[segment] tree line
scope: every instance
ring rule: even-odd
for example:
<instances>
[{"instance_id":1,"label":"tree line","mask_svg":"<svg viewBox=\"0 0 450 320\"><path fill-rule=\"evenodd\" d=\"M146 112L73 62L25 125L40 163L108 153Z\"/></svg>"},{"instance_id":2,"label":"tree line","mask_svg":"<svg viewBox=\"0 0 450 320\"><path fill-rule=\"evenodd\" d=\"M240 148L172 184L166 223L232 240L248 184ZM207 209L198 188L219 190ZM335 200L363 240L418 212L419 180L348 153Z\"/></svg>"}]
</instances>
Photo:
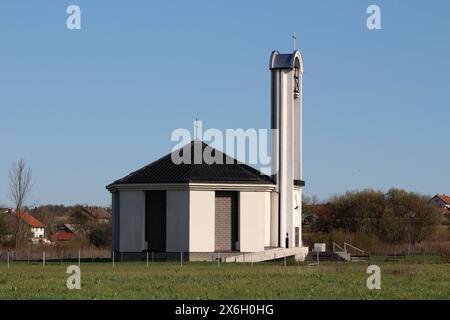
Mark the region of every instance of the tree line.
<instances>
[{"instance_id":1,"label":"tree line","mask_svg":"<svg viewBox=\"0 0 450 320\"><path fill-rule=\"evenodd\" d=\"M430 238L436 230L437 226L441 223L443 218L436 206L430 202L430 197L398 189L391 189L385 192L367 189L362 191L347 192L343 195L333 197L328 203L320 205L305 205L304 212L310 212L314 217L311 227L312 231L328 233L337 229L352 233L361 233L372 234L382 241L393 244L402 243L409 243L414 244Z\"/></svg>"}]
</instances>

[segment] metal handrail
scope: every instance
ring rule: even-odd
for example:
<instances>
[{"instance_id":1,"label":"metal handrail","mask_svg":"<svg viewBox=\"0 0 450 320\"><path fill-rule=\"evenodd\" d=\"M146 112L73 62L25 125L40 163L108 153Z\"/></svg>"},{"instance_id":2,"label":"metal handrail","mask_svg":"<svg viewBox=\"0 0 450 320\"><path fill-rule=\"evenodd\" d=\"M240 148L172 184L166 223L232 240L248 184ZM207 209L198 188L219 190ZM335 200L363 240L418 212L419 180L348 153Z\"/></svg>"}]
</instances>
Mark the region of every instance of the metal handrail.
<instances>
[{"instance_id":1,"label":"metal handrail","mask_svg":"<svg viewBox=\"0 0 450 320\"><path fill-rule=\"evenodd\" d=\"M343 248L335 242L333 242L333 252L336 252L336 247L342 251L346 251L347 250ZM345 247L345 242L344 245Z\"/></svg>"},{"instance_id":2,"label":"metal handrail","mask_svg":"<svg viewBox=\"0 0 450 320\"><path fill-rule=\"evenodd\" d=\"M363 254L365 253L365 251L354 246L345 242L344 243L344 250L347 251L347 246L353 249L358 251Z\"/></svg>"}]
</instances>

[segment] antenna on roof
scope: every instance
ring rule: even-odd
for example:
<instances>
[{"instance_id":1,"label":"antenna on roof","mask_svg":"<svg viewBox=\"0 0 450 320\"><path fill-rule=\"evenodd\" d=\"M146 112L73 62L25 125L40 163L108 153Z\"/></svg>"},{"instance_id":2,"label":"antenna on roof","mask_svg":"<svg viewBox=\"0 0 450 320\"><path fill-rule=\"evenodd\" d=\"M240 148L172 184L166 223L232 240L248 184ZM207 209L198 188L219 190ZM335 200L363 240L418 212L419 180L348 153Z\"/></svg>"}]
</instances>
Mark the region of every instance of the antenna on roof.
<instances>
[{"instance_id":1,"label":"antenna on roof","mask_svg":"<svg viewBox=\"0 0 450 320\"><path fill-rule=\"evenodd\" d=\"M297 40L296 34L294 31L292 36L293 42L293 49L295 52L296 48L296 38Z\"/></svg>"}]
</instances>

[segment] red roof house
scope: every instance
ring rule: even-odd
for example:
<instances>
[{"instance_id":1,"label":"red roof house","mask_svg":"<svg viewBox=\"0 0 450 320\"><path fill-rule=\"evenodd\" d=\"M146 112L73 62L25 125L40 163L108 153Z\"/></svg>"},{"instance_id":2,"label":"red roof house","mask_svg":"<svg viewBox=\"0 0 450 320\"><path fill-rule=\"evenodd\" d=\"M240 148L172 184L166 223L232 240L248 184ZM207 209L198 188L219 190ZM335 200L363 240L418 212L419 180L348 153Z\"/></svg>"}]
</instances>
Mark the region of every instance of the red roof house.
<instances>
[{"instance_id":1,"label":"red roof house","mask_svg":"<svg viewBox=\"0 0 450 320\"><path fill-rule=\"evenodd\" d=\"M445 194L436 194L431 200L435 202L438 206L448 208L450 208L450 196L449 196Z\"/></svg>"},{"instance_id":2,"label":"red roof house","mask_svg":"<svg viewBox=\"0 0 450 320\"><path fill-rule=\"evenodd\" d=\"M437 196L447 204L450 205L450 196L449 196L445 194L441 194Z\"/></svg>"},{"instance_id":3,"label":"red roof house","mask_svg":"<svg viewBox=\"0 0 450 320\"><path fill-rule=\"evenodd\" d=\"M34 228L42 228L46 227L46 225L37 219L26 212L18 212L17 215L26 223L30 226Z\"/></svg>"},{"instance_id":4,"label":"red roof house","mask_svg":"<svg viewBox=\"0 0 450 320\"><path fill-rule=\"evenodd\" d=\"M41 238L39 239L45 238L45 229L46 225L37 219L26 212L18 212L17 215L22 221L30 227L30 230L33 235L32 238L34 239Z\"/></svg>"},{"instance_id":5,"label":"red roof house","mask_svg":"<svg viewBox=\"0 0 450 320\"><path fill-rule=\"evenodd\" d=\"M74 233L62 230L56 232L51 236L50 240L53 242L60 241L66 241L71 240L75 237Z\"/></svg>"}]
</instances>

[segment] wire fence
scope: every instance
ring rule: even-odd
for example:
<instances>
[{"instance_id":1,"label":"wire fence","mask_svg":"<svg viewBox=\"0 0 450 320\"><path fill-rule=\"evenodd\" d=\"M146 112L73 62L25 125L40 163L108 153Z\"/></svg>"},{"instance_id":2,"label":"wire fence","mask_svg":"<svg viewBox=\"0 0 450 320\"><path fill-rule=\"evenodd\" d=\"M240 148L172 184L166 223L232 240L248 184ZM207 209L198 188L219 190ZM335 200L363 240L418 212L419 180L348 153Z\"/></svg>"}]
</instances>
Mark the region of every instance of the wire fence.
<instances>
[{"instance_id":1,"label":"wire fence","mask_svg":"<svg viewBox=\"0 0 450 320\"><path fill-rule=\"evenodd\" d=\"M75 261L80 260L87 261L91 260L92 262L102 260L111 259L111 250L92 247L93 248L41 248L29 247L31 248L10 249L0 248L0 260L13 262L16 261L24 261L29 262L42 261L44 260L48 262L57 261L61 262L68 261Z\"/></svg>"},{"instance_id":2,"label":"wire fence","mask_svg":"<svg viewBox=\"0 0 450 320\"><path fill-rule=\"evenodd\" d=\"M66 263L107 262L112 264L133 261L138 261L149 264L156 262L163 262L168 261L180 263L181 266L189 262L211 262L219 266L224 262L225 258L240 253L203 253L175 252L170 253L162 252L141 252L133 253L113 252L108 248L44 248L30 247L28 248L14 249L0 248L0 260L9 266L16 262L61 264ZM430 263L434 264L439 263L450 264L450 254L446 251L422 250L406 251L392 248L392 250L372 251L368 251L365 255L365 260L360 256L354 256L354 261L373 263L397 263L412 264L419 263L423 264ZM274 259L263 263L288 265L297 264L299 261L294 261L293 257L288 257L286 263L286 259ZM338 258L331 252L320 253L320 260L330 262L343 262ZM305 262L316 259L315 253L311 251ZM245 262L253 264L251 259Z\"/></svg>"}]
</instances>

